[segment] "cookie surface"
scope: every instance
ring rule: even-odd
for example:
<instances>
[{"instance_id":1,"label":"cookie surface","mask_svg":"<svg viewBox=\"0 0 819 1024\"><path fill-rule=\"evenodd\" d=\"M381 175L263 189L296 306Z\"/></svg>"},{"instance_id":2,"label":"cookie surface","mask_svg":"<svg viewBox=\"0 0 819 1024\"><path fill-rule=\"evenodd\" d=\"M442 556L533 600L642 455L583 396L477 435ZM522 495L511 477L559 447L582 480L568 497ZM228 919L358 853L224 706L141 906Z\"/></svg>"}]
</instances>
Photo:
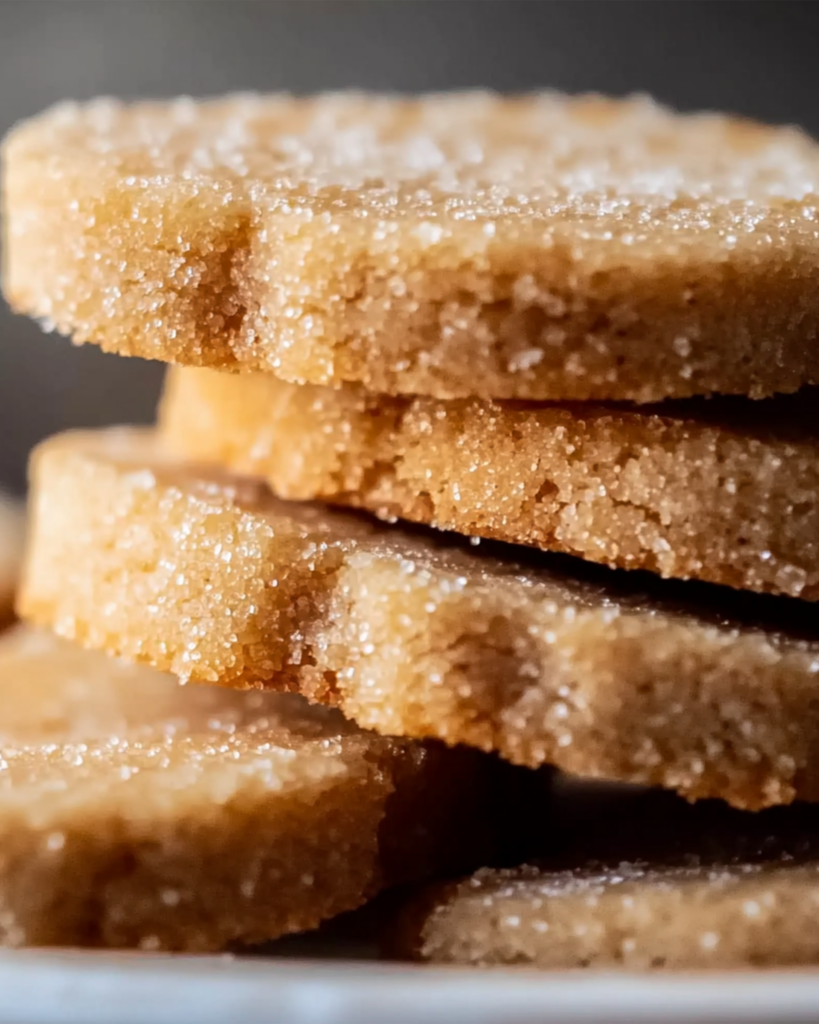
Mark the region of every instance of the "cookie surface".
<instances>
[{"instance_id":1,"label":"cookie surface","mask_svg":"<svg viewBox=\"0 0 819 1024\"><path fill-rule=\"evenodd\" d=\"M676 806L649 793L596 801L596 813L613 803L598 821L569 834L563 861L575 859L575 866L548 864L501 871L483 870L463 882L429 888L407 906L391 939L395 953L431 962L481 966L528 965L552 970L582 967L642 969L671 968L687 969L802 965L819 963L819 928L815 917L819 898L819 849L816 810L807 805L758 814L727 812L723 806ZM649 820L633 818L637 810L649 814ZM602 860L583 860L590 854L603 854ZM627 807L618 815L616 803L625 801Z\"/></svg>"},{"instance_id":2,"label":"cookie surface","mask_svg":"<svg viewBox=\"0 0 819 1024\"><path fill-rule=\"evenodd\" d=\"M202 682L298 690L313 700L337 704L356 723L380 732L466 743L526 765L555 764L578 774L661 784L695 797L713 795L750 807L819 797L817 683L819 647L812 604L616 572L569 559L527 552L475 550L451 537L384 526L364 517L277 500L261 482L174 460L151 432L115 430L56 437L36 451L32 466L33 501L28 554L18 606L22 615L73 640Z\"/></svg>"},{"instance_id":3,"label":"cookie surface","mask_svg":"<svg viewBox=\"0 0 819 1024\"><path fill-rule=\"evenodd\" d=\"M741 398L693 400L654 407L615 407L599 405L537 406L472 399L450 401L377 396L349 387L338 390L283 382L268 374L225 374L207 370L175 369L170 373L160 419L166 439L181 456L222 464L234 471L263 476L283 498L310 498L368 509L389 520L399 517L467 534L561 551L604 564L816 600L819 596L819 434L815 422L816 390L757 402Z\"/></svg>"},{"instance_id":4,"label":"cookie surface","mask_svg":"<svg viewBox=\"0 0 819 1024\"><path fill-rule=\"evenodd\" d=\"M269 370L288 380L326 384L358 382L372 391L450 397L655 400L716 392L763 396L819 381L819 302L815 287L819 250L816 230L819 148L795 129L773 128L714 115L679 116L644 99L625 101L551 94L512 98L476 93L406 99L350 94L299 100L284 96L243 96L208 102L63 105L19 126L5 142L5 292L12 306L75 338L116 352L196 365Z\"/></svg>"},{"instance_id":5,"label":"cookie surface","mask_svg":"<svg viewBox=\"0 0 819 1024\"><path fill-rule=\"evenodd\" d=\"M0 638L0 834L0 943L8 945L74 945L209 950L315 927L321 920L357 906L384 885L427 873L468 853L469 841L480 850L491 833L491 761L472 752L379 737L355 728L335 710L309 705L297 695L244 693L213 687L182 687L172 677L77 648L49 634L18 625ZM476 791L490 802L478 808Z\"/></svg>"},{"instance_id":6,"label":"cookie surface","mask_svg":"<svg viewBox=\"0 0 819 1024\"><path fill-rule=\"evenodd\" d=\"M22 554L23 540L23 513L21 507L12 499L7 497L0 491L0 629L13 619L13 609L14 597Z\"/></svg>"}]
</instances>

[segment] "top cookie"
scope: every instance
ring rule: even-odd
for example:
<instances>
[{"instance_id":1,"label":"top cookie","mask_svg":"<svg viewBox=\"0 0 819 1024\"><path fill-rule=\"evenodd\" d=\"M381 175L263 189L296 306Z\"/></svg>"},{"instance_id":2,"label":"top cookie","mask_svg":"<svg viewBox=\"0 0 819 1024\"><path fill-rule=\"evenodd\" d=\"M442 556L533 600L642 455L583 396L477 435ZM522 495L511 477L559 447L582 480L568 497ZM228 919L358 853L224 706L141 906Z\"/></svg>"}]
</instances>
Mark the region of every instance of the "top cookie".
<instances>
[{"instance_id":1,"label":"top cookie","mask_svg":"<svg viewBox=\"0 0 819 1024\"><path fill-rule=\"evenodd\" d=\"M5 143L6 294L12 305L82 342L93 341L108 350L195 365L272 371L290 381L336 384L351 380L379 392L455 397L656 400L717 392L762 396L819 381L819 228L819 146L795 129L772 128L716 115L679 116L644 99L569 98L551 94L507 99L474 93L407 99L349 94L306 99L244 96L206 102L62 105L17 128Z\"/></svg>"}]
</instances>

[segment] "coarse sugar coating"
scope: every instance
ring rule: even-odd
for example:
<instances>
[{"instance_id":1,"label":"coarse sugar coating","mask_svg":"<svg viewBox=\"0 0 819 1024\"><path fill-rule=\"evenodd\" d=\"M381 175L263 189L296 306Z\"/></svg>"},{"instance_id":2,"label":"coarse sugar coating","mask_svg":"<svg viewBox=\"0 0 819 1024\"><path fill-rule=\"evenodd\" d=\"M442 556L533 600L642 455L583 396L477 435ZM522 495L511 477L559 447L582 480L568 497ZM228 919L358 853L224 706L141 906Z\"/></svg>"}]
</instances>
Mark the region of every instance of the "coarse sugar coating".
<instances>
[{"instance_id":1,"label":"coarse sugar coating","mask_svg":"<svg viewBox=\"0 0 819 1024\"><path fill-rule=\"evenodd\" d=\"M819 741L819 637L812 603L604 569L573 559L487 545L476 551L459 538L386 526L363 516L275 499L261 481L175 460L152 432L120 430L62 435L43 444L33 457L31 526L18 609L23 617L84 645L153 665L190 680L232 686L297 690L312 699L337 705L358 724L391 735L431 737L497 751L512 762L533 766L549 763L581 775L660 784L694 797L720 796L740 806L755 807L819 797L819 769L814 755Z\"/></svg>"},{"instance_id":2,"label":"coarse sugar coating","mask_svg":"<svg viewBox=\"0 0 819 1024\"><path fill-rule=\"evenodd\" d=\"M761 401L732 397L667 402L658 406L552 405L380 396L349 386L339 389L286 383L269 374L225 374L210 370L175 368L170 374L160 419L166 440L181 456L218 463L236 471L265 477L280 497L295 499L311 498L370 510L387 520L399 517L467 534L561 551L615 567L649 569L667 577L696 578L736 587L819 599L819 439L815 411L819 388Z\"/></svg>"},{"instance_id":3,"label":"coarse sugar coating","mask_svg":"<svg viewBox=\"0 0 819 1024\"><path fill-rule=\"evenodd\" d=\"M359 383L373 391L449 397L648 401L718 392L763 396L819 381L819 298L815 286L819 258L819 147L797 129L770 127L715 114L678 115L644 98L621 100L550 93L506 98L480 92L407 98L349 93L306 98L243 95L203 102L63 104L15 128L4 152L5 292L13 307L68 335L116 352L202 366L272 371L286 380L319 384Z\"/></svg>"},{"instance_id":4,"label":"coarse sugar coating","mask_svg":"<svg viewBox=\"0 0 819 1024\"><path fill-rule=\"evenodd\" d=\"M471 752L380 737L357 729L334 710L310 705L297 695L234 691L213 687L184 687L170 676L80 649L46 632L17 625L0 639L0 945L73 945L198 951L214 950L314 927L323 919L358 906L388 883L427 875L482 850L491 856L491 760Z\"/></svg>"},{"instance_id":5,"label":"coarse sugar coating","mask_svg":"<svg viewBox=\"0 0 819 1024\"><path fill-rule=\"evenodd\" d=\"M15 501L0 492L0 630L13 619L13 604L22 553L23 527L23 515L21 509Z\"/></svg>"},{"instance_id":6,"label":"coarse sugar coating","mask_svg":"<svg viewBox=\"0 0 819 1024\"><path fill-rule=\"evenodd\" d=\"M626 795L626 812L618 817L616 806L569 836L577 844L549 862L508 870L483 870L460 882L421 890L408 902L390 936L392 952L424 961L477 966L526 965L547 969L592 968L717 968L819 964L819 847L816 809L810 806L779 808L760 814L733 811L708 803L690 806L659 802L650 794ZM635 819L635 810L656 816ZM598 801L593 809L599 813L606 803ZM616 856L628 848L630 860ZM554 835L561 835L558 816Z\"/></svg>"}]
</instances>

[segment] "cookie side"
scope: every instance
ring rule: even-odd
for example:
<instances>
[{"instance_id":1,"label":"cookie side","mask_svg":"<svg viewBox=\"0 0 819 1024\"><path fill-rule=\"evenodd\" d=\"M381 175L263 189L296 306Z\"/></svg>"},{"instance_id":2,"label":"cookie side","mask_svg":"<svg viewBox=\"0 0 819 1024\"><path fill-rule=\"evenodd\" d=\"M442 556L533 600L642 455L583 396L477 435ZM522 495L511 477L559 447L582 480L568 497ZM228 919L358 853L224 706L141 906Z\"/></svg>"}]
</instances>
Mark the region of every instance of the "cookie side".
<instances>
[{"instance_id":1,"label":"cookie side","mask_svg":"<svg viewBox=\"0 0 819 1024\"><path fill-rule=\"evenodd\" d=\"M260 482L173 460L151 432L114 431L56 437L36 451L32 468L33 518L19 607L22 615L84 645L174 672L185 679L231 686L296 690L317 701L336 704L358 724L387 734L437 738L496 751L519 765L555 764L577 774L666 785L692 797L719 796L749 808L815 797L819 787L813 754L819 731L815 698L819 650L811 604L612 572L554 556L490 558L447 538L384 527L366 518L275 499Z\"/></svg>"},{"instance_id":2,"label":"cookie side","mask_svg":"<svg viewBox=\"0 0 819 1024\"><path fill-rule=\"evenodd\" d=\"M509 870L482 870L463 881L424 888L409 896L385 936L394 954L431 962L481 966L525 965L546 969L715 969L809 965L819 962L819 931L815 922L819 873L816 808L808 804L756 813L732 811L716 800L689 805L667 793L590 785L569 780L555 798L553 828L559 848L547 861Z\"/></svg>"},{"instance_id":3,"label":"cookie side","mask_svg":"<svg viewBox=\"0 0 819 1024\"><path fill-rule=\"evenodd\" d=\"M819 260L815 227L819 148L795 129L772 128L715 115L679 116L646 100L468 94L402 99L354 94L303 99L247 96L203 103L63 105L17 127L4 144L5 293L13 307L74 338L111 351L193 365L271 371L287 380L335 385L354 381L375 392L508 399L649 401L717 392L765 396L819 381L819 309L813 285Z\"/></svg>"},{"instance_id":4,"label":"cookie side","mask_svg":"<svg viewBox=\"0 0 819 1024\"><path fill-rule=\"evenodd\" d=\"M807 965L819 962L819 934L815 912L819 866L781 863L774 866L740 865L725 867L653 868L649 865L625 863L610 869L550 871L532 867L511 872L481 872L459 885L431 893L419 919L407 925L401 952L426 962L482 966L527 965L544 969L570 969L579 967L645 969L669 968L686 969Z\"/></svg>"},{"instance_id":5,"label":"cookie side","mask_svg":"<svg viewBox=\"0 0 819 1024\"><path fill-rule=\"evenodd\" d=\"M0 943L8 945L74 945L198 951L223 949L232 943L256 942L317 926L321 920L357 906L386 885L449 869L480 851L493 856L492 761L468 752L380 737L357 730L334 711L311 706L294 695L239 693L211 687L182 688L172 677L84 651L43 632L17 627L0 640L0 747L4 765L0 778Z\"/></svg>"},{"instance_id":6,"label":"cookie side","mask_svg":"<svg viewBox=\"0 0 819 1024\"><path fill-rule=\"evenodd\" d=\"M292 499L315 499L367 509L386 519L403 518L470 535L561 551L615 567L652 570L666 577L689 578L814 600L819 594L819 438L813 422L814 390L759 402L739 398L669 403L657 407L526 405L475 400L445 401L372 395L350 387L338 390L285 383L268 374L229 374L177 368L170 371L160 415L161 429L169 444L184 457L221 464L234 471L265 477L278 495Z\"/></svg>"}]
</instances>

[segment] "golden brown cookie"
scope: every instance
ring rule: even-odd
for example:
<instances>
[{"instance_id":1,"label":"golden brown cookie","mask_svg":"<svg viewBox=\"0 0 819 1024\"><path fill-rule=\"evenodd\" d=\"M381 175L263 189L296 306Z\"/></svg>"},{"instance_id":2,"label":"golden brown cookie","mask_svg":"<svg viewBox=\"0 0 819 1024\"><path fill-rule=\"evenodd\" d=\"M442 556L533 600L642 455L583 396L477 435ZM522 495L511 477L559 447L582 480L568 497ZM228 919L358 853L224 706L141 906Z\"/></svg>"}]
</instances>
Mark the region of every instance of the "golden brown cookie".
<instances>
[{"instance_id":1,"label":"golden brown cookie","mask_svg":"<svg viewBox=\"0 0 819 1024\"><path fill-rule=\"evenodd\" d=\"M94 342L107 350L194 365L269 370L288 380L321 384L358 382L374 392L531 399L628 399L642 402L716 392L763 396L819 381L819 299L815 286L819 257L816 228L819 148L796 129L769 127L713 114L681 116L641 98L624 101L550 94L505 98L479 92L414 99L346 94L298 100L288 96L242 96L207 102L63 104L16 128L5 143L5 292L13 307L82 342Z\"/></svg>"},{"instance_id":2,"label":"golden brown cookie","mask_svg":"<svg viewBox=\"0 0 819 1024\"><path fill-rule=\"evenodd\" d=\"M624 863L615 867L552 871L533 867L500 871L482 870L466 881L436 893L431 908L405 939L403 952L423 961L478 966L527 965L545 969L597 968L725 968L741 966L790 966L819 963L819 861L799 866L786 859L772 864L654 868L643 864Z\"/></svg>"},{"instance_id":3,"label":"golden brown cookie","mask_svg":"<svg viewBox=\"0 0 819 1024\"><path fill-rule=\"evenodd\" d=\"M819 963L819 833L816 809L806 805L757 814L733 811L709 802L691 807L676 799L658 799L655 793L623 794L596 800L577 814L581 821L569 819L568 848L551 863L501 871L483 870L461 882L422 890L406 907L388 938L392 952L431 962L481 966L528 965L546 969L595 968L724 968L748 966L790 966ZM560 806L556 805L555 835L560 836Z\"/></svg>"},{"instance_id":4,"label":"golden brown cookie","mask_svg":"<svg viewBox=\"0 0 819 1024\"><path fill-rule=\"evenodd\" d=\"M661 784L694 797L717 795L750 807L819 797L818 638L814 605L697 584L676 584L643 574L620 573L556 556L475 549L455 538L385 526L361 516L276 500L261 482L174 460L151 432L116 430L58 436L38 448L32 465L32 524L19 608L22 615L71 639L203 682L297 690L314 700L337 704L350 719L384 733L467 743L527 765L552 763L578 774Z\"/></svg>"},{"instance_id":5,"label":"golden brown cookie","mask_svg":"<svg viewBox=\"0 0 819 1024\"><path fill-rule=\"evenodd\" d=\"M819 600L819 430L816 425L817 390L756 402L743 398L692 400L655 407L526 405L477 399L451 400L375 396L349 386L338 390L283 382L268 374L225 374L208 370L176 369L171 372L162 409L163 432L178 454L267 478L275 492L285 498L313 498L370 510L387 519L400 517L468 534L561 551L613 566L648 569L669 577L696 578L743 588Z\"/></svg>"},{"instance_id":6,"label":"golden brown cookie","mask_svg":"<svg viewBox=\"0 0 819 1024\"><path fill-rule=\"evenodd\" d=\"M430 873L455 859L471 858L493 838L493 761L473 752L380 737L357 729L334 710L310 705L296 695L244 693L213 687L183 687L169 676L77 648L47 633L18 626L0 638L0 945L74 945L209 950L315 927L321 920L359 905L386 884Z\"/></svg>"},{"instance_id":7,"label":"golden brown cookie","mask_svg":"<svg viewBox=\"0 0 819 1024\"><path fill-rule=\"evenodd\" d=\"M13 619L13 604L23 546L23 513L18 504L0 492L0 630Z\"/></svg>"}]
</instances>

